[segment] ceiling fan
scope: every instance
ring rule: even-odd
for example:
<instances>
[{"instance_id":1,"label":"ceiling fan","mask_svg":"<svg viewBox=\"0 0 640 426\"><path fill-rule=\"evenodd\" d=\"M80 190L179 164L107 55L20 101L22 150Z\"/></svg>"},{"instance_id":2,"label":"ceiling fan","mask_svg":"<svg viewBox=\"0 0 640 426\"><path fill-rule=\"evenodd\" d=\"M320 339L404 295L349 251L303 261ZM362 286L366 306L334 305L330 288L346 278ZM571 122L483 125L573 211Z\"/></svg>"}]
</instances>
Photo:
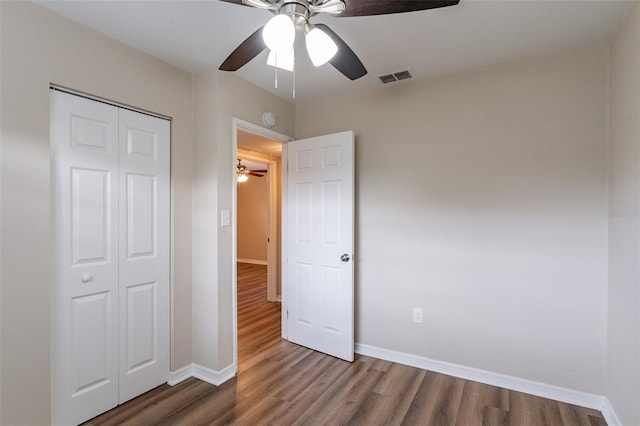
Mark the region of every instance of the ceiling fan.
<instances>
[{"instance_id":1,"label":"ceiling fan","mask_svg":"<svg viewBox=\"0 0 640 426\"><path fill-rule=\"evenodd\" d=\"M238 162L237 167L237 182L244 182L248 180L248 176L263 177L267 172L267 170L249 170L246 166L241 164L242 159L237 159Z\"/></svg>"},{"instance_id":2,"label":"ceiling fan","mask_svg":"<svg viewBox=\"0 0 640 426\"><path fill-rule=\"evenodd\" d=\"M304 31L307 51L314 65L319 66L328 62L349 79L355 80L367 74L367 70L352 49L334 32L327 25L310 23L310 19L320 13L326 13L338 17L347 17L392 14L424 10L456 5L460 0L220 0L227 2L271 11L275 16L251 35L234 50L218 69L225 71L236 71L254 58L268 47L270 51L268 63L278 67L293 70L293 46L296 31Z\"/></svg>"}]
</instances>

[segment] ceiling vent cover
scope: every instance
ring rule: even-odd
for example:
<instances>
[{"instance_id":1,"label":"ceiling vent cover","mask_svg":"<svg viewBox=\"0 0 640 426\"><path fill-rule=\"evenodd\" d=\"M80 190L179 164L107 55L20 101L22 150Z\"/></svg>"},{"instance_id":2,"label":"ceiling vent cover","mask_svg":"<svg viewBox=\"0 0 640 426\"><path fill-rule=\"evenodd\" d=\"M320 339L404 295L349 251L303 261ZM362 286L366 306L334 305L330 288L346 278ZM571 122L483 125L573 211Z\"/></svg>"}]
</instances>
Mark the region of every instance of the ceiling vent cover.
<instances>
[{"instance_id":1,"label":"ceiling vent cover","mask_svg":"<svg viewBox=\"0 0 640 426\"><path fill-rule=\"evenodd\" d=\"M404 70L389 74L378 76L378 77L382 83L386 84L409 79L413 77L409 70Z\"/></svg>"}]
</instances>

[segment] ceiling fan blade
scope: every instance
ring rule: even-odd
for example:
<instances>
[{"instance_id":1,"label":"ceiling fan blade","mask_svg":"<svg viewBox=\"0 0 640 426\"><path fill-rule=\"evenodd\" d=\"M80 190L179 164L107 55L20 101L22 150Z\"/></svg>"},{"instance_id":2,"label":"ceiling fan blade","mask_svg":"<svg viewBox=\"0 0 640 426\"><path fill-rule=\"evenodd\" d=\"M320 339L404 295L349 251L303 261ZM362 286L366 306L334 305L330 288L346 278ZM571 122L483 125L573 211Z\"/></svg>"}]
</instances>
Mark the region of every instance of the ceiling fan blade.
<instances>
[{"instance_id":1,"label":"ceiling fan blade","mask_svg":"<svg viewBox=\"0 0 640 426\"><path fill-rule=\"evenodd\" d=\"M365 16L402 13L425 10L457 5L460 0L396 0L392 1L384 0L345 0L346 6L345 11L340 14L334 16L341 17Z\"/></svg>"},{"instance_id":2,"label":"ceiling fan blade","mask_svg":"<svg viewBox=\"0 0 640 426\"><path fill-rule=\"evenodd\" d=\"M269 171L267 170L250 170L251 172L258 173L266 173Z\"/></svg>"},{"instance_id":3,"label":"ceiling fan blade","mask_svg":"<svg viewBox=\"0 0 640 426\"><path fill-rule=\"evenodd\" d=\"M266 48L262 35L262 27L261 27L240 44L227 58L219 68L221 71L236 71L253 59Z\"/></svg>"},{"instance_id":4,"label":"ceiling fan blade","mask_svg":"<svg viewBox=\"0 0 640 426\"><path fill-rule=\"evenodd\" d=\"M252 176L261 177L265 176L263 174L259 174L254 172L249 171L248 174Z\"/></svg>"},{"instance_id":5,"label":"ceiling fan blade","mask_svg":"<svg viewBox=\"0 0 640 426\"><path fill-rule=\"evenodd\" d=\"M323 31L335 42L338 47L338 51L334 57L329 62L339 71L351 80L355 80L367 74L367 70L352 49L332 30L327 26L323 24L314 24Z\"/></svg>"}]
</instances>

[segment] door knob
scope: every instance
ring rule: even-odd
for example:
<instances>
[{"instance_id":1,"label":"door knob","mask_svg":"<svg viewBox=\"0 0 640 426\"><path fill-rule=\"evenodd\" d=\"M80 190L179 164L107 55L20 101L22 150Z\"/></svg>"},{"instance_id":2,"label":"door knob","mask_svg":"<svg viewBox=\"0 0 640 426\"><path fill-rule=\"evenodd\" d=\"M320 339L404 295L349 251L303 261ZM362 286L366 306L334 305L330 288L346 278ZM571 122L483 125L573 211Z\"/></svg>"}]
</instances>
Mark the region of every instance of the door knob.
<instances>
[{"instance_id":1,"label":"door knob","mask_svg":"<svg viewBox=\"0 0 640 426\"><path fill-rule=\"evenodd\" d=\"M340 260L343 262L349 262L350 258L350 256L349 255L345 253L346 254L341 255Z\"/></svg>"},{"instance_id":2,"label":"door knob","mask_svg":"<svg viewBox=\"0 0 640 426\"><path fill-rule=\"evenodd\" d=\"M91 281L92 281L93 277L90 275L83 275L81 278L82 283L87 283Z\"/></svg>"}]
</instances>

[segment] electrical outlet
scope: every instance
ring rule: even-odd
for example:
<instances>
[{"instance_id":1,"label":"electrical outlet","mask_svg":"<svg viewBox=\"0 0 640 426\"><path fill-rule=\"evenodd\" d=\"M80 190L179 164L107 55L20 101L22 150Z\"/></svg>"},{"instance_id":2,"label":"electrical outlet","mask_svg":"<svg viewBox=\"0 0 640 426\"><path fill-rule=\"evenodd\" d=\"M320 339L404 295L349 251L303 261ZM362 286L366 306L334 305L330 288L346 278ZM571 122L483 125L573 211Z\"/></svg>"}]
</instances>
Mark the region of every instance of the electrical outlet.
<instances>
[{"instance_id":1,"label":"electrical outlet","mask_svg":"<svg viewBox=\"0 0 640 426\"><path fill-rule=\"evenodd\" d=\"M422 308L413 308L413 322L418 323L423 323L423 312Z\"/></svg>"}]
</instances>

